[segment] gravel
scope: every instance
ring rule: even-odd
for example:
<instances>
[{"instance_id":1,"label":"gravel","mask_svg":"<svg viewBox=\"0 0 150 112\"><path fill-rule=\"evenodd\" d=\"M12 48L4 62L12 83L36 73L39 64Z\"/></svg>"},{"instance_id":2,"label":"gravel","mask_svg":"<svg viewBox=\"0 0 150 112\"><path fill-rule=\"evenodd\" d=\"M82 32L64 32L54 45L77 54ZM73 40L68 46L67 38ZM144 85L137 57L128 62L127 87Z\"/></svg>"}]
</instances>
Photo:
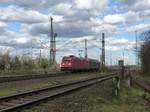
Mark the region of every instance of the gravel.
<instances>
[{"instance_id":1,"label":"gravel","mask_svg":"<svg viewBox=\"0 0 150 112\"><path fill-rule=\"evenodd\" d=\"M96 99L95 103L103 103L107 102L107 100L111 100L112 96L111 98L112 90L111 81L107 81L100 84L96 84L92 86L85 88L70 94L66 95L62 96L64 97L56 98L54 99L49 101L33 107L34 108L26 109L22 112L94 112L92 111L95 107L94 104L90 103L92 102L90 101L98 98L98 102L97 101Z\"/></svg>"}]
</instances>

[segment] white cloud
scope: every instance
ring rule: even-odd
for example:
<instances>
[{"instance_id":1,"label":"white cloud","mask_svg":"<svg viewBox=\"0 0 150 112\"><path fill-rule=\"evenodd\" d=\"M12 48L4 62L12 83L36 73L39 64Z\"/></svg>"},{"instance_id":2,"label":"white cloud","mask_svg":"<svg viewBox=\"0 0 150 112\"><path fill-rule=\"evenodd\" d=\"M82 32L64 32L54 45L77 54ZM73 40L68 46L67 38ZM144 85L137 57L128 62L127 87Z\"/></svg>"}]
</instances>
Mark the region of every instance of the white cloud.
<instances>
[{"instance_id":1,"label":"white cloud","mask_svg":"<svg viewBox=\"0 0 150 112\"><path fill-rule=\"evenodd\" d=\"M126 22L132 23L136 22L135 23L140 20L139 12L129 11L127 13L123 14L124 18L125 18Z\"/></svg>"},{"instance_id":2,"label":"white cloud","mask_svg":"<svg viewBox=\"0 0 150 112\"><path fill-rule=\"evenodd\" d=\"M89 35L94 34L94 35L97 33L92 30L92 26L93 22L91 22L90 18L95 17L95 14L98 15L102 12L102 8L103 10L107 6L108 2L107 0L99 1L101 0L90 0L90 7L89 5L86 9L85 5L89 2L85 1L84 0L85 4L83 3L82 2L82 6L79 6L81 1L76 0L71 2L72 1L66 0L68 1L61 0L53 1L44 0L40 0L41 2L40 6L45 6L49 4L53 4L54 5L48 5L53 7L47 8L47 12L49 8L50 14L54 19L54 29L58 34L59 36L64 37L77 37ZM20 31L34 35L47 34L45 35L49 34L50 28L50 24L48 19L48 14L44 14L39 12L35 7L40 7L35 5L40 2L35 2L34 0L30 0L29 2L24 0L20 1L21 0L12 0L12 2L11 3L15 6L11 6L4 8L0 9L0 20L8 22L11 22L16 21L21 23L22 28ZM58 24L56 23L59 22Z\"/></svg>"},{"instance_id":3,"label":"white cloud","mask_svg":"<svg viewBox=\"0 0 150 112\"><path fill-rule=\"evenodd\" d=\"M0 53L3 54L8 53L13 51L15 49L13 47L7 46L0 46L0 51L3 51L1 52Z\"/></svg>"},{"instance_id":4,"label":"white cloud","mask_svg":"<svg viewBox=\"0 0 150 112\"><path fill-rule=\"evenodd\" d=\"M0 21L0 28L4 28L8 25L6 23Z\"/></svg>"},{"instance_id":5,"label":"white cloud","mask_svg":"<svg viewBox=\"0 0 150 112\"><path fill-rule=\"evenodd\" d=\"M0 42L0 46L10 47L14 48L13 47L21 49L30 48L31 48L31 40L35 38L36 39L40 39L40 37L36 36L34 36L34 37L28 34L19 34L15 32L14 32L4 29L3 32L0 33L0 40L1 38ZM35 41L33 42L32 43L32 44L34 48L38 48L40 47L39 44L38 45L36 41Z\"/></svg>"},{"instance_id":6,"label":"white cloud","mask_svg":"<svg viewBox=\"0 0 150 112\"><path fill-rule=\"evenodd\" d=\"M100 26L92 27L92 29L95 33L100 34L102 32L108 33L107 34L107 35L115 33L117 29L117 26L109 24L104 24L106 23L99 25Z\"/></svg>"},{"instance_id":7,"label":"white cloud","mask_svg":"<svg viewBox=\"0 0 150 112\"><path fill-rule=\"evenodd\" d=\"M115 23L125 22L125 18L121 15L123 14L115 14L113 15L108 15L104 17L104 20L105 22L114 24Z\"/></svg>"},{"instance_id":8,"label":"white cloud","mask_svg":"<svg viewBox=\"0 0 150 112\"><path fill-rule=\"evenodd\" d=\"M20 44L20 43L23 44L27 42L27 38L16 38L16 40L15 38L16 42Z\"/></svg>"},{"instance_id":9,"label":"white cloud","mask_svg":"<svg viewBox=\"0 0 150 112\"><path fill-rule=\"evenodd\" d=\"M26 10L22 8L11 6L9 6L9 7L1 9L0 10L0 20L3 21L10 22L14 21L26 23L36 23L48 21L48 19L47 15L45 15L41 13L40 13L37 11L30 10Z\"/></svg>"},{"instance_id":10,"label":"white cloud","mask_svg":"<svg viewBox=\"0 0 150 112\"><path fill-rule=\"evenodd\" d=\"M0 3L4 3L11 2L13 0L0 0Z\"/></svg>"},{"instance_id":11,"label":"white cloud","mask_svg":"<svg viewBox=\"0 0 150 112\"><path fill-rule=\"evenodd\" d=\"M140 11L140 17L144 19L149 19L150 21L150 9L148 10Z\"/></svg>"},{"instance_id":12,"label":"white cloud","mask_svg":"<svg viewBox=\"0 0 150 112\"><path fill-rule=\"evenodd\" d=\"M126 4L126 8L132 10L137 11L141 10L145 10L150 9L150 0L125 0L124 4L125 3Z\"/></svg>"},{"instance_id":13,"label":"white cloud","mask_svg":"<svg viewBox=\"0 0 150 112\"><path fill-rule=\"evenodd\" d=\"M114 24L120 23L131 22L136 22L140 19L139 14L138 12L128 11L128 12L121 14L116 14L108 15L104 17L104 22Z\"/></svg>"},{"instance_id":14,"label":"white cloud","mask_svg":"<svg viewBox=\"0 0 150 112\"><path fill-rule=\"evenodd\" d=\"M89 36L91 35L77 38L72 38L67 41L64 43L58 46L61 47L63 46L64 49L64 46L62 45L65 45L65 49L70 49L74 47L74 48L79 49L84 49L84 42L86 38L87 40L87 44L88 48L101 48L101 44L100 39L99 37ZM110 38L106 38L106 50L110 50L111 49L113 51L121 51L125 49L127 50L131 50L131 51L133 50L135 46L135 42L131 41L127 40L129 39L123 38L118 38L112 37Z\"/></svg>"},{"instance_id":15,"label":"white cloud","mask_svg":"<svg viewBox=\"0 0 150 112\"><path fill-rule=\"evenodd\" d=\"M121 38L109 37L111 38L106 38L106 47L107 45L106 49L108 50L112 49L112 51L121 51L125 50L130 51L134 51L135 47L135 42L133 41L131 41L125 38Z\"/></svg>"},{"instance_id":16,"label":"white cloud","mask_svg":"<svg viewBox=\"0 0 150 112\"><path fill-rule=\"evenodd\" d=\"M72 4L66 3L62 3L58 4L55 6L51 8L50 7L50 11L51 11L56 14L62 15L73 16L74 12L75 14L75 9L74 11Z\"/></svg>"},{"instance_id":17,"label":"white cloud","mask_svg":"<svg viewBox=\"0 0 150 112\"><path fill-rule=\"evenodd\" d=\"M96 18L92 17L91 16L90 21L92 25L92 26L96 27L94 26L99 26L103 24L104 23L100 18Z\"/></svg>"},{"instance_id":18,"label":"white cloud","mask_svg":"<svg viewBox=\"0 0 150 112\"><path fill-rule=\"evenodd\" d=\"M103 0L75 0L75 2L78 8L81 9L94 9L98 11L99 10L103 10L103 8L107 5L108 1L106 0L101 1Z\"/></svg>"},{"instance_id":19,"label":"white cloud","mask_svg":"<svg viewBox=\"0 0 150 112\"><path fill-rule=\"evenodd\" d=\"M118 51L122 50L120 47L116 46L106 46L106 50L109 51L111 51L109 50L116 52L114 51Z\"/></svg>"},{"instance_id":20,"label":"white cloud","mask_svg":"<svg viewBox=\"0 0 150 112\"><path fill-rule=\"evenodd\" d=\"M54 23L55 27L54 25L54 31L59 34L57 35L60 37L70 37L68 38L74 37L78 37L85 36L90 34L94 34L94 32L92 32L91 27L92 27L90 22L89 21L85 21L79 20L80 21L73 22L63 21L58 23ZM46 35L50 33L50 24L49 22L47 23L41 23L29 25L23 25L23 29L25 29L22 31L28 32L34 35L41 34L46 34Z\"/></svg>"},{"instance_id":21,"label":"white cloud","mask_svg":"<svg viewBox=\"0 0 150 112\"><path fill-rule=\"evenodd\" d=\"M126 29L127 32L134 32L139 30L143 30L150 29L150 24L137 24L139 25L132 26Z\"/></svg>"},{"instance_id":22,"label":"white cloud","mask_svg":"<svg viewBox=\"0 0 150 112\"><path fill-rule=\"evenodd\" d=\"M64 55L66 53L71 54L74 49L78 52L77 49L84 49L84 40L87 39L88 41L88 45L89 49L94 48L100 48L101 46L100 40L102 32L105 32L106 37L106 50L111 50L115 52L120 52L125 48L129 50L133 49L135 44L127 39L123 38L115 38L114 34L119 33L120 29L127 29L127 31L133 31L136 29L144 29L149 27L148 23L150 17L149 8L150 10L149 0L125 0L126 5L127 3L126 9L121 5L109 3L109 0L37 0L0 0L2 6L0 9L0 45L5 46L12 47L16 46L19 49L31 49L31 45L36 49L43 48L41 49L49 48L48 38L47 36L50 32L50 27L49 16L52 16L54 19L54 32L58 33L58 37L68 37L68 41L63 43L57 43L57 51L63 51ZM40 37L46 41L42 47L39 41ZM19 22L19 27L14 27L13 22ZM129 28L126 27L130 25L136 25ZM3 4L6 4L5 7L3 7ZM101 17L103 14L104 18ZM145 24L141 23L144 21ZM22 27L19 29L20 25ZM13 30L17 32L13 32ZM109 37L113 37L112 39ZM35 39L34 41L31 39Z\"/></svg>"},{"instance_id":23,"label":"white cloud","mask_svg":"<svg viewBox=\"0 0 150 112\"><path fill-rule=\"evenodd\" d=\"M115 46L120 45L126 45L130 43L129 40L128 40L125 38L109 38L105 41L108 41L109 45L117 45Z\"/></svg>"},{"instance_id":24,"label":"white cloud","mask_svg":"<svg viewBox=\"0 0 150 112\"><path fill-rule=\"evenodd\" d=\"M63 16L57 15L50 14L52 15L50 15L53 19L54 24L55 23L58 22L62 22L64 20ZM48 15L47 17L49 17ZM46 22L47 22L47 21L46 20Z\"/></svg>"},{"instance_id":25,"label":"white cloud","mask_svg":"<svg viewBox=\"0 0 150 112\"><path fill-rule=\"evenodd\" d=\"M35 10L43 9L47 9L51 6L53 6L59 3L63 3L66 2L64 3L69 2L73 2L70 0L38 0L38 3L37 0L27 0L29 1L25 0L1 0L0 3L7 4L12 4L17 6L22 7L26 9L37 9Z\"/></svg>"}]
</instances>

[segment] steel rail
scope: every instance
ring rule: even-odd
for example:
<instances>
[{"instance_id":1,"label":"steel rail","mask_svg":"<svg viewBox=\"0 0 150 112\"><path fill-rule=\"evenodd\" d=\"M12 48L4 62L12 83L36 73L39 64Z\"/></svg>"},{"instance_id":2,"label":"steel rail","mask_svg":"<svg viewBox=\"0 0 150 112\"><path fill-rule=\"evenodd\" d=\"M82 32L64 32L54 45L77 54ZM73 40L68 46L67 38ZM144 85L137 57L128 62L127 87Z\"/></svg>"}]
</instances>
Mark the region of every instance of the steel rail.
<instances>
[{"instance_id":1,"label":"steel rail","mask_svg":"<svg viewBox=\"0 0 150 112\"><path fill-rule=\"evenodd\" d=\"M56 77L67 76L68 74L71 75L69 74L73 75L77 75L75 73L65 72L59 72L57 73L42 74L38 74L28 75L12 76L8 76L0 77L0 83L11 82L16 81L29 80L34 79L38 79L50 77ZM87 73L86 71L85 73Z\"/></svg>"},{"instance_id":2,"label":"steel rail","mask_svg":"<svg viewBox=\"0 0 150 112\"><path fill-rule=\"evenodd\" d=\"M131 75L132 80L131 80L133 84L135 84L146 92L149 93L150 93L150 87L142 82L138 80L134 79ZM143 97L146 101L150 102L150 99L146 97L146 94L144 94Z\"/></svg>"},{"instance_id":3,"label":"steel rail","mask_svg":"<svg viewBox=\"0 0 150 112\"><path fill-rule=\"evenodd\" d=\"M145 84L144 83L137 80L132 77L132 82L136 84L138 86L143 89L147 92L150 93L150 87Z\"/></svg>"},{"instance_id":4,"label":"steel rail","mask_svg":"<svg viewBox=\"0 0 150 112\"><path fill-rule=\"evenodd\" d=\"M21 98L19 99L26 97L36 95L41 94L41 93L46 91L48 92L48 96L47 94L43 96L43 95L39 97L32 100L32 98L30 101L24 102L20 104L21 103L14 105L14 104L11 106L6 107L1 109L0 112L8 112L13 111L17 109L19 109L23 107L30 106L33 104L39 103L46 100L50 98L52 98L63 95L64 94L69 93L76 90L92 85L103 81L111 79L115 77L118 77L118 75L112 74L108 75L102 76L97 77L84 80L80 81L78 81L66 84L59 85L52 87L41 89L33 91L23 93L10 96L6 97L0 98L0 105L2 101L3 106L4 105L6 101L6 104L10 102L8 101L13 101L14 99L14 102L17 98Z\"/></svg>"},{"instance_id":5,"label":"steel rail","mask_svg":"<svg viewBox=\"0 0 150 112\"><path fill-rule=\"evenodd\" d=\"M17 81L28 80L33 79L37 79L50 77L54 77L61 76L66 74L68 73L63 73L59 72L61 73L57 73L43 74L31 75L27 75L13 76L8 76L0 77L0 83L8 82Z\"/></svg>"},{"instance_id":6,"label":"steel rail","mask_svg":"<svg viewBox=\"0 0 150 112\"><path fill-rule=\"evenodd\" d=\"M6 96L4 97L0 97L0 101L3 100L4 100L16 97L25 95L37 92L39 92L51 89L51 90L54 89L67 86L73 84L81 83L82 82L87 81L94 80L98 78L101 78L113 75L117 74L116 73L112 73L106 76L107 75L105 75L97 77L85 79L78 81L76 81L68 83L57 85L53 86L40 89L30 91L24 92L18 94Z\"/></svg>"}]
</instances>

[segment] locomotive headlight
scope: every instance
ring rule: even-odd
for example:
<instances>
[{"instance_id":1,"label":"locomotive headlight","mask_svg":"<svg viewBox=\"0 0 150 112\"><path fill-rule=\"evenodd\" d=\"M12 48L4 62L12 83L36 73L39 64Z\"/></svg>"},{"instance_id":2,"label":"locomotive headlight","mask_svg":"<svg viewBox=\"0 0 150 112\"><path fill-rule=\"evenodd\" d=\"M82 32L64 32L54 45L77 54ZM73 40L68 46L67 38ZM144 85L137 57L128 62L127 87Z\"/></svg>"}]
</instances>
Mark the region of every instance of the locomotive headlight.
<instances>
[{"instance_id":1,"label":"locomotive headlight","mask_svg":"<svg viewBox=\"0 0 150 112\"><path fill-rule=\"evenodd\" d=\"M71 66L71 63L68 63L69 66Z\"/></svg>"},{"instance_id":2,"label":"locomotive headlight","mask_svg":"<svg viewBox=\"0 0 150 112\"><path fill-rule=\"evenodd\" d=\"M64 66L66 64L63 63L59 65L61 66L60 67Z\"/></svg>"}]
</instances>

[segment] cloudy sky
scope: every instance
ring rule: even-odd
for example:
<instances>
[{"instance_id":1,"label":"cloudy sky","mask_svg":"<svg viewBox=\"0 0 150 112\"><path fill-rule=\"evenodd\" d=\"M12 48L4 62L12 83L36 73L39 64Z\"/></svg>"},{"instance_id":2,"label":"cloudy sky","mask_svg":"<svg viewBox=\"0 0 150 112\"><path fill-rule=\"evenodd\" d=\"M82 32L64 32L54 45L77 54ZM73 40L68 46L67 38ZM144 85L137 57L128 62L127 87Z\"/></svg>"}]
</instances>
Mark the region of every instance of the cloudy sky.
<instances>
[{"instance_id":1,"label":"cloudy sky","mask_svg":"<svg viewBox=\"0 0 150 112\"><path fill-rule=\"evenodd\" d=\"M117 63L117 60L122 58L124 52L124 57L126 61L125 64L135 64L135 54L134 50L135 46L135 33L137 30L137 35L141 35L139 34L150 27L150 0L0 0L0 52L3 53L9 51L11 55L25 55L38 56L40 48L42 51L42 55L48 57L49 57L49 41L50 25L49 18L51 15L54 19L54 32L58 33L57 42L57 61L60 62L62 56L72 54L78 56L80 52L82 57L85 53L80 51L84 49L84 40L87 39L88 41L88 57L98 59L101 52L101 35L103 31L105 33L106 41L106 63L110 65L110 61L112 58L112 64Z\"/></svg>"}]
</instances>

